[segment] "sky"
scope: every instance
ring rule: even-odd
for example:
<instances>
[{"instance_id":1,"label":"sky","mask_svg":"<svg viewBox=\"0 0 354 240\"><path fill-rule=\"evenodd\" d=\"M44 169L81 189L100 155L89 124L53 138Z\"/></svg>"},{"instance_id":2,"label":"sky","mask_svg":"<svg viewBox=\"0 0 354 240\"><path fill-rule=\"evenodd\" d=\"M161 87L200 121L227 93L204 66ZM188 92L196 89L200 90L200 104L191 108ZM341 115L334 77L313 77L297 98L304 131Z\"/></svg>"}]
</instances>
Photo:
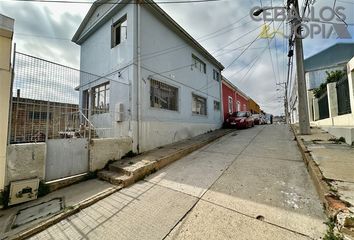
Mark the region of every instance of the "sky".
<instances>
[{"instance_id":1,"label":"sky","mask_svg":"<svg viewBox=\"0 0 354 240\"><path fill-rule=\"evenodd\" d=\"M273 40L265 39L257 39L248 49L244 49L260 34L262 22L253 21L250 16L250 8L257 6L283 6L284 1L278 0L220 0L222 1L195 3L179 3L159 4L166 12L190 34L196 39L226 67L222 74L249 96L258 102L262 109L269 113L280 114L284 111L282 98L283 92L277 90L277 83L286 81L286 68L287 40L279 33ZM17 51L21 52L76 68L80 66L80 47L71 41L72 37L92 4L82 3L60 3L26 2L11 0L0 0L0 13L15 19L15 32L14 39ZM320 37L308 38L304 39L304 52L305 58L314 54L338 42L354 42L353 39L340 40L334 35L327 39ZM354 21L354 2L347 0L336 0L336 6L343 6L350 33L354 36L353 25ZM326 6L333 7L335 0L320 0L315 2L310 13L318 14L319 10ZM268 23L273 31L278 29L282 32L287 32L289 26L280 22ZM327 32L331 25L323 23Z\"/></svg>"}]
</instances>

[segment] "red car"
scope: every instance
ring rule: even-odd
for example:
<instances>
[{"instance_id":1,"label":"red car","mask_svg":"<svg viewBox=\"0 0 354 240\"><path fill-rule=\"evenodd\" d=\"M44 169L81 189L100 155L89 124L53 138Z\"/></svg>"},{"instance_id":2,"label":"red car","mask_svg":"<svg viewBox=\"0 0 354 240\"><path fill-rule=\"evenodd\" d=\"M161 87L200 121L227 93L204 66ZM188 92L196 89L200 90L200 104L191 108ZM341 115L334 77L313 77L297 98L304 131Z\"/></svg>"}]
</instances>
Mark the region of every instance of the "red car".
<instances>
[{"instance_id":1,"label":"red car","mask_svg":"<svg viewBox=\"0 0 354 240\"><path fill-rule=\"evenodd\" d=\"M246 128L253 127L254 125L254 121L250 112L246 111L238 111L240 112L235 112L233 113L229 116L228 117L225 122L225 126L227 127Z\"/></svg>"}]
</instances>

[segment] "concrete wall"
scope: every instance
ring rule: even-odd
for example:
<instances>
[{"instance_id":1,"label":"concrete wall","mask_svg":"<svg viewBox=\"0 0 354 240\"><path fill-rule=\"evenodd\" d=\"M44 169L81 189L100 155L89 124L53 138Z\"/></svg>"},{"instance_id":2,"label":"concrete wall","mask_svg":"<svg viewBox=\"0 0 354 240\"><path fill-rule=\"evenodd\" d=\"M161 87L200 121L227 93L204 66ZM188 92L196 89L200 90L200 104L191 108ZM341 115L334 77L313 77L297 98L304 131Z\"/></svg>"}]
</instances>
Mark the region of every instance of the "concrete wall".
<instances>
[{"instance_id":1,"label":"concrete wall","mask_svg":"<svg viewBox=\"0 0 354 240\"><path fill-rule=\"evenodd\" d=\"M354 57L348 62L347 67L348 79L349 87L350 97L351 111L353 115L354 113Z\"/></svg>"},{"instance_id":2,"label":"concrete wall","mask_svg":"<svg viewBox=\"0 0 354 240\"><path fill-rule=\"evenodd\" d=\"M107 163L111 160L118 160L122 158L127 153L132 150L132 139L127 137L128 138L114 139L93 139L90 148L90 171L94 171L99 170L104 168Z\"/></svg>"},{"instance_id":3,"label":"concrete wall","mask_svg":"<svg viewBox=\"0 0 354 240\"><path fill-rule=\"evenodd\" d=\"M326 130L333 135L337 137L345 137L347 144L352 144L354 140L354 57L347 65L348 75L349 89L351 105L351 109L352 113L338 116L337 96L336 94L335 83L328 84L327 87L329 99L329 103L330 113L331 117L326 119L311 122L311 125L320 127Z\"/></svg>"},{"instance_id":4,"label":"concrete wall","mask_svg":"<svg viewBox=\"0 0 354 240\"><path fill-rule=\"evenodd\" d=\"M45 174L46 145L45 143L29 143L27 144L12 144L8 146L7 151L7 173L6 186L12 181L27 179L37 177L44 180Z\"/></svg>"},{"instance_id":5,"label":"concrete wall","mask_svg":"<svg viewBox=\"0 0 354 240\"><path fill-rule=\"evenodd\" d=\"M41 179L45 179L46 159L46 143L28 143L26 144L12 144L7 147L7 177L5 183L6 186L12 181L27 179L37 177ZM128 137L124 138L116 139L93 139L90 146L90 167L89 171L101 170L109 160L118 160L130 151L132 150L132 139Z\"/></svg>"},{"instance_id":6,"label":"concrete wall","mask_svg":"<svg viewBox=\"0 0 354 240\"><path fill-rule=\"evenodd\" d=\"M12 38L13 34L14 20L5 16L0 14L0 79L1 83L0 92L0 100L1 104L0 111L0 196L5 187L6 175L6 153L7 149L8 129L9 108L11 88L11 67L10 62L11 58Z\"/></svg>"}]
</instances>

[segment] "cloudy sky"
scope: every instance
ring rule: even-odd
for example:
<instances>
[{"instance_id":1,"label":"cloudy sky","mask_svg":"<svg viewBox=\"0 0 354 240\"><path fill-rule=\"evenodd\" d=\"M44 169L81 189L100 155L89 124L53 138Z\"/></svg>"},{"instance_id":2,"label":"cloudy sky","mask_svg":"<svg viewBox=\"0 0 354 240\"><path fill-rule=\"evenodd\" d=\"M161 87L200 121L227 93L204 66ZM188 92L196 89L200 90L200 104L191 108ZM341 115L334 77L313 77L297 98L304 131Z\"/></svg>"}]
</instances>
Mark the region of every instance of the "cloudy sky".
<instances>
[{"instance_id":1,"label":"cloudy sky","mask_svg":"<svg viewBox=\"0 0 354 240\"><path fill-rule=\"evenodd\" d=\"M260 39L255 42L240 56L242 52L256 37L260 33L259 29L251 32L263 23L252 21L249 15L250 9L261 4L265 6L280 6L285 1L277 0L256 0L252 1L246 0L222 0L214 2L192 3L179 3L159 4L163 9L195 38L227 68L222 74L259 103L264 111L279 114L283 111L283 104L279 98L281 93L276 91L276 82L284 82L286 67L286 40L280 34L271 42L266 39ZM86 3L59 3L27 2L12 0L0 0L0 13L15 19L15 32L14 39L18 51L73 67L79 68L80 47L70 41L72 37L90 7L87 0L81 0ZM307 38L304 42L305 57L311 56L317 52L328 47L336 42L353 42L353 39L341 40L334 35L329 39L323 39L317 36L313 39ZM343 6L349 31L354 35L353 25L354 21L354 2L347 0L336 0L336 6ZM335 0L321 0L314 3L312 12L316 14L324 6L333 6ZM287 25L276 22L270 26L283 32L287 29ZM329 31L331 24L325 24L324 30ZM266 48L270 43L270 49ZM272 61L274 65L274 71L272 65Z\"/></svg>"}]
</instances>

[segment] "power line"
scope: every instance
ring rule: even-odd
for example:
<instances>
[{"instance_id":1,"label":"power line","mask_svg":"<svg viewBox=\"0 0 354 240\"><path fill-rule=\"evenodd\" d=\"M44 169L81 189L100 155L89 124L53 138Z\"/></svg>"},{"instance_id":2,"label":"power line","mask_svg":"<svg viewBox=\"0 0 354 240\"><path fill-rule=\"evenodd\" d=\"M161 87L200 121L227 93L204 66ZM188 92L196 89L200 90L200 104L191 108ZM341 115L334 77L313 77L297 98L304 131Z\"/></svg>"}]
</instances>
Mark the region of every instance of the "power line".
<instances>
[{"instance_id":1,"label":"power line","mask_svg":"<svg viewBox=\"0 0 354 240\"><path fill-rule=\"evenodd\" d=\"M258 55L250 66L250 67L246 73L241 79L242 82L244 79L254 66L259 59L261 59L261 57L264 53L268 47L269 46L266 46L261 53L261 54ZM281 25L285 23L283 22L281 22L278 27L277 31L279 30ZM274 39L275 39L276 34L275 36L274 34L270 40L270 42ZM240 71L241 72L244 70ZM234 73L233 75L235 75Z\"/></svg>"},{"instance_id":2,"label":"power line","mask_svg":"<svg viewBox=\"0 0 354 240\"><path fill-rule=\"evenodd\" d=\"M256 38L248 44L248 45L236 58L232 60L230 64L226 67L224 68L226 69L233 65L246 51L250 48L253 43L259 39L260 35L258 34ZM259 28L258 26L257 28L250 31L244 35L242 37L249 34L250 33L251 33ZM233 41L232 42L232 43L240 39L239 37L238 39L237 39ZM228 45L224 46L225 47L231 44L226 44ZM260 27L262 27L261 25Z\"/></svg>"}]
</instances>

